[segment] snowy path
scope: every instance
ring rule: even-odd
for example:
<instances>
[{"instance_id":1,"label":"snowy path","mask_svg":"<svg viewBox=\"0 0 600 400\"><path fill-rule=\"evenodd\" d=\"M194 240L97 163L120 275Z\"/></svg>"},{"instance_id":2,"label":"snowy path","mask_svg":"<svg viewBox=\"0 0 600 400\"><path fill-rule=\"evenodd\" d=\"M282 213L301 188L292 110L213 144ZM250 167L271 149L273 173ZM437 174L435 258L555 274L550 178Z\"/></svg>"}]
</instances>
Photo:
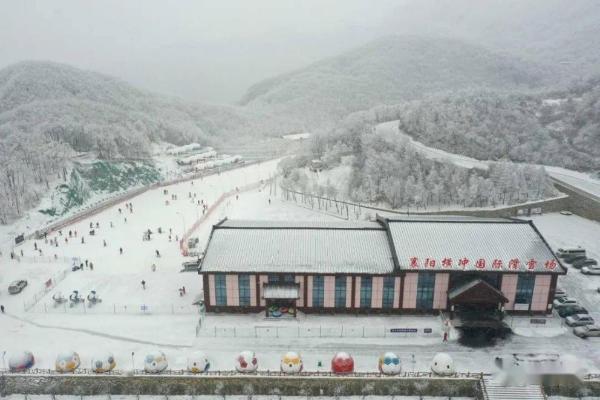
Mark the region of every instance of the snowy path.
<instances>
[{"instance_id":1,"label":"snowy path","mask_svg":"<svg viewBox=\"0 0 600 400\"><path fill-rule=\"evenodd\" d=\"M489 161L483 160L479 160L466 156L430 147L414 139L405 133L400 131L398 126L399 120L395 120L379 124L375 127L377 132L391 132L405 137L413 146L418 152L430 159L438 161L449 162L464 168L475 168L485 170L489 168ZM600 180L594 178L584 173L558 167L543 165L550 176L558 181L563 182L600 199Z\"/></svg>"}]
</instances>

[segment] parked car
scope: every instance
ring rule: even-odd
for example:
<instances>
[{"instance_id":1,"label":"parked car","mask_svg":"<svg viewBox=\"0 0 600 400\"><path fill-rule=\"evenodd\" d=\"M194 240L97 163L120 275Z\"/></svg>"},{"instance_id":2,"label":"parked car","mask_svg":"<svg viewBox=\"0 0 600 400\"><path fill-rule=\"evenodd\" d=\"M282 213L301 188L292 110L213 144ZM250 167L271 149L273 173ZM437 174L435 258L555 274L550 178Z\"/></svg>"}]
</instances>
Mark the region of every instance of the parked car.
<instances>
[{"instance_id":1,"label":"parked car","mask_svg":"<svg viewBox=\"0 0 600 400\"><path fill-rule=\"evenodd\" d=\"M581 272L584 274L593 275L600 275L600 266L596 265L590 265L592 266L588 266L581 268Z\"/></svg>"},{"instance_id":2,"label":"parked car","mask_svg":"<svg viewBox=\"0 0 600 400\"><path fill-rule=\"evenodd\" d=\"M563 297L556 299L552 302L555 308L560 308L566 306L578 305L578 301L576 299L569 297Z\"/></svg>"},{"instance_id":3,"label":"parked car","mask_svg":"<svg viewBox=\"0 0 600 400\"><path fill-rule=\"evenodd\" d=\"M569 216L573 214L571 211L566 210L562 210L561 212L560 210L560 214L567 216Z\"/></svg>"},{"instance_id":4,"label":"parked car","mask_svg":"<svg viewBox=\"0 0 600 400\"><path fill-rule=\"evenodd\" d=\"M577 327L573 329L573 333L577 336L582 338L593 337L600 337L600 325L587 325L583 326Z\"/></svg>"},{"instance_id":5,"label":"parked car","mask_svg":"<svg viewBox=\"0 0 600 400\"><path fill-rule=\"evenodd\" d=\"M598 265L598 263L595 259L587 258L586 259L580 260L573 262L573 267L579 269L583 267Z\"/></svg>"},{"instance_id":6,"label":"parked car","mask_svg":"<svg viewBox=\"0 0 600 400\"><path fill-rule=\"evenodd\" d=\"M572 305L574 306L569 306L561 307L558 311L558 313L561 318L565 318L572 315L577 314L588 314L588 311L583 307L579 305Z\"/></svg>"},{"instance_id":7,"label":"parked car","mask_svg":"<svg viewBox=\"0 0 600 400\"><path fill-rule=\"evenodd\" d=\"M574 247L572 248L561 248L557 249L556 255L561 258L572 255L585 255L586 253L585 249L584 249L580 247Z\"/></svg>"},{"instance_id":8,"label":"parked car","mask_svg":"<svg viewBox=\"0 0 600 400\"><path fill-rule=\"evenodd\" d=\"M563 258L563 261L567 263L573 264L577 262L583 261L583 260L587 259L586 255L585 254L583 255L570 255Z\"/></svg>"},{"instance_id":9,"label":"parked car","mask_svg":"<svg viewBox=\"0 0 600 400\"><path fill-rule=\"evenodd\" d=\"M592 325L594 324L594 320L590 315L586 314L575 314L566 318L565 321L568 326L576 327L577 326Z\"/></svg>"},{"instance_id":10,"label":"parked car","mask_svg":"<svg viewBox=\"0 0 600 400\"><path fill-rule=\"evenodd\" d=\"M17 294L21 292L27 285L27 281L25 280L18 280L11 283L8 288L8 292L11 294Z\"/></svg>"}]
</instances>

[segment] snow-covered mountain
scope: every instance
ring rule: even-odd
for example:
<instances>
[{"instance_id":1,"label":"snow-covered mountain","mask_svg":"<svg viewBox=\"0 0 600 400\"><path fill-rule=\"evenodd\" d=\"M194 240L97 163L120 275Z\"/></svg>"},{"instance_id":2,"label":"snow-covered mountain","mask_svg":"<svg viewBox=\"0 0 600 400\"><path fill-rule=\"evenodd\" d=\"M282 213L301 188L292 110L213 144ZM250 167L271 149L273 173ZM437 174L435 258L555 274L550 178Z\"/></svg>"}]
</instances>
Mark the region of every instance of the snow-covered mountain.
<instances>
[{"instance_id":1,"label":"snow-covered mountain","mask_svg":"<svg viewBox=\"0 0 600 400\"><path fill-rule=\"evenodd\" d=\"M256 110L266 110L289 117L287 123L299 125L310 129L328 125L351 112L367 109L380 104L395 104L406 100L420 98L429 93L450 90L469 88L528 88L541 86L547 82L549 70L538 65L495 53L480 47L457 40L438 39L410 36L395 36L381 39L335 57L323 60L305 68L258 83L250 88L242 99L241 104Z\"/></svg>"}]
</instances>

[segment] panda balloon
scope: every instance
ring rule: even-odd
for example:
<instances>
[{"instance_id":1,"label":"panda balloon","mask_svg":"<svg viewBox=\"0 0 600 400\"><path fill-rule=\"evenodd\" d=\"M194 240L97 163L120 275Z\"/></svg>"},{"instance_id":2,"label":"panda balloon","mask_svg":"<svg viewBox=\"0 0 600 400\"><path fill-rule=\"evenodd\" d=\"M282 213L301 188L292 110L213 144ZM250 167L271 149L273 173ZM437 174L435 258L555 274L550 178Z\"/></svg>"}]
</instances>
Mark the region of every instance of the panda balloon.
<instances>
[{"instance_id":1,"label":"panda balloon","mask_svg":"<svg viewBox=\"0 0 600 400\"><path fill-rule=\"evenodd\" d=\"M243 351L235 358L235 367L238 372L245 373L251 373L256 371L258 367L258 362L255 353L251 351Z\"/></svg>"},{"instance_id":2,"label":"panda balloon","mask_svg":"<svg viewBox=\"0 0 600 400\"><path fill-rule=\"evenodd\" d=\"M167 358L163 352L159 350L146 354L144 361L144 369L146 373L152 373L156 374L161 372L165 370L168 366Z\"/></svg>"},{"instance_id":3,"label":"panda balloon","mask_svg":"<svg viewBox=\"0 0 600 400\"><path fill-rule=\"evenodd\" d=\"M454 361L450 355L446 353L437 353L434 357L431 364L431 371L437 375L451 375L455 373Z\"/></svg>"},{"instance_id":4,"label":"panda balloon","mask_svg":"<svg viewBox=\"0 0 600 400\"><path fill-rule=\"evenodd\" d=\"M116 365L115 359L112 353L106 352L108 353L102 353L95 356L92 360L92 368L93 372L98 373L105 373L110 371L114 369Z\"/></svg>"},{"instance_id":5,"label":"panda balloon","mask_svg":"<svg viewBox=\"0 0 600 400\"><path fill-rule=\"evenodd\" d=\"M399 357L395 353L391 352L386 352L379 357L378 364L379 371L384 374L389 375L398 375L401 371L401 365Z\"/></svg>"},{"instance_id":6,"label":"panda balloon","mask_svg":"<svg viewBox=\"0 0 600 400\"><path fill-rule=\"evenodd\" d=\"M66 372L73 372L79 367L80 363L80 358L77 352L71 351L65 351L67 352L60 353L57 357L55 364L55 368L57 372L65 373Z\"/></svg>"},{"instance_id":7,"label":"panda balloon","mask_svg":"<svg viewBox=\"0 0 600 400\"><path fill-rule=\"evenodd\" d=\"M205 354L201 351L197 351L189 355L187 361L187 368L189 372L194 373L202 373L208 371L210 367L210 364Z\"/></svg>"},{"instance_id":8,"label":"panda balloon","mask_svg":"<svg viewBox=\"0 0 600 400\"><path fill-rule=\"evenodd\" d=\"M35 361L32 353L28 351L20 351L22 352L11 353L8 362L10 372L21 372L27 370L33 366Z\"/></svg>"},{"instance_id":9,"label":"panda balloon","mask_svg":"<svg viewBox=\"0 0 600 400\"><path fill-rule=\"evenodd\" d=\"M294 352L288 352L283 355L281 360L280 367L281 371L287 374L295 374L301 372L303 368L303 364L302 359L298 353Z\"/></svg>"}]
</instances>

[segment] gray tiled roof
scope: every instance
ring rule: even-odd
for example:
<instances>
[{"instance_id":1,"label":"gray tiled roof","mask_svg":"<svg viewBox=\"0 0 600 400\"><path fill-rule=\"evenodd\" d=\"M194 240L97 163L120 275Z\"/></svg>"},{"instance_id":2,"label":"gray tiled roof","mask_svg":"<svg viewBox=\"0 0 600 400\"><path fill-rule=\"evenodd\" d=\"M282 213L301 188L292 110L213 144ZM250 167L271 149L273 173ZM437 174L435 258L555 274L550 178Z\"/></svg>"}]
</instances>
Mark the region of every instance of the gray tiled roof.
<instances>
[{"instance_id":1,"label":"gray tiled roof","mask_svg":"<svg viewBox=\"0 0 600 400\"><path fill-rule=\"evenodd\" d=\"M447 219L439 220L412 218L399 220L388 220L390 230L400 269L412 271L411 260L416 257L419 265L418 270L477 270L476 265L477 260L483 259L485 263L484 271L499 271L491 266L495 260L502 260L502 271L525 272L564 272L559 263L538 232L529 222L507 220ZM509 261L519 259L519 268L515 270L509 268ZM452 260L452 268L444 268L441 263L445 259ZM435 267L427 269L424 265L427 259L435 261ZM554 270L547 269L545 264L548 260L556 264ZM457 263L463 258L469 262L464 268ZM531 259L536 261L534 268L530 269L527 264Z\"/></svg>"},{"instance_id":2,"label":"gray tiled roof","mask_svg":"<svg viewBox=\"0 0 600 400\"><path fill-rule=\"evenodd\" d=\"M226 221L214 227L201 267L202 272L278 272L303 273L358 273L383 274L393 272L394 266L386 232L379 223L317 222L274 222Z\"/></svg>"}]
</instances>

